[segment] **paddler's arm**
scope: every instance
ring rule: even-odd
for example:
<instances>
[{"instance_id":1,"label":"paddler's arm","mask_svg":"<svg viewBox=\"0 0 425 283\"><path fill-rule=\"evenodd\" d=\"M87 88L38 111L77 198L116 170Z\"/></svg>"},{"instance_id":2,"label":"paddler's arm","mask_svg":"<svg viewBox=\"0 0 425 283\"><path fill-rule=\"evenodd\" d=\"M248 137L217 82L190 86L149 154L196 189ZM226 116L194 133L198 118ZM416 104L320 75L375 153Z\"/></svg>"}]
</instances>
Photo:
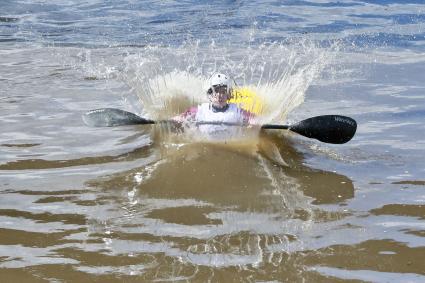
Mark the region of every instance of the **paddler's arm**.
<instances>
[{"instance_id":1,"label":"paddler's arm","mask_svg":"<svg viewBox=\"0 0 425 283\"><path fill-rule=\"evenodd\" d=\"M243 117L243 124L245 125L249 125L254 124L256 123L253 123L256 117L256 115L255 114L250 112L243 109L240 109L242 117Z\"/></svg>"},{"instance_id":2,"label":"paddler's arm","mask_svg":"<svg viewBox=\"0 0 425 283\"><path fill-rule=\"evenodd\" d=\"M183 124L184 123L190 121L194 121L196 117L196 114L198 110L198 107L196 106L190 108L184 112L170 119L175 123L177 124L175 124L177 128L181 128Z\"/></svg>"}]
</instances>

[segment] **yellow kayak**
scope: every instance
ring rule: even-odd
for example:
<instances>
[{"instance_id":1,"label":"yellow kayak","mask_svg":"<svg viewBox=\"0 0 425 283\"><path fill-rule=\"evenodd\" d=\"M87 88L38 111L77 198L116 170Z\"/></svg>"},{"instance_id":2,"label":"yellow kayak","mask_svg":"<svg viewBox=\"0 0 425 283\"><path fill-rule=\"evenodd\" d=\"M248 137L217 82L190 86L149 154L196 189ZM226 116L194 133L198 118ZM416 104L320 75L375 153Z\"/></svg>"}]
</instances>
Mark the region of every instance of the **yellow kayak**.
<instances>
[{"instance_id":1,"label":"yellow kayak","mask_svg":"<svg viewBox=\"0 0 425 283\"><path fill-rule=\"evenodd\" d=\"M232 97L229 101L229 103L233 103L238 105L241 108L247 111L256 115L260 115L264 112L264 108L265 106L262 100L255 92L250 89L246 87L240 87L242 88L237 88L233 90Z\"/></svg>"}]
</instances>

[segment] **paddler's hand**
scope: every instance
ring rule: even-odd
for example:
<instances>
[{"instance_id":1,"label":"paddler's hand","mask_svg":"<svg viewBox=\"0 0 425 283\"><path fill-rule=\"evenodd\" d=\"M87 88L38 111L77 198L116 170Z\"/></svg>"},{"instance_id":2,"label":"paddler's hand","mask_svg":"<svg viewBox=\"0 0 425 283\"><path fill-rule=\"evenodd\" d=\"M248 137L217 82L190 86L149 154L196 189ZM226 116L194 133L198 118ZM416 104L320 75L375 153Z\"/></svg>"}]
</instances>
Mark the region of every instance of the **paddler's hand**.
<instances>
[{"instance_id":1,"label":"paddler's hand","mask_svg":"<svg viewBox=\"0 0 425 283\"><path fill-rule=\"evenodd\" d=\"M173 132L182 133L184 132L184 124L183 126L184 121L182 121L179 119L174 119L174 118L168 121L170 127Z\"/></svg>"}]
</instances>

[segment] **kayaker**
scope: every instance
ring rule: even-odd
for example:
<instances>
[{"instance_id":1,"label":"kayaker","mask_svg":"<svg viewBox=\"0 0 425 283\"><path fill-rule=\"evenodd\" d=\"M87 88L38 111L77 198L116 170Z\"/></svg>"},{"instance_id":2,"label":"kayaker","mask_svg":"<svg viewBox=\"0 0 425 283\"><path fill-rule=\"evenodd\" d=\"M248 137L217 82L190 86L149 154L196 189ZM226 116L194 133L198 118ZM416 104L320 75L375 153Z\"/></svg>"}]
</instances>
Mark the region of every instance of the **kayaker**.
<instances>
[{"instance_id":1,"label":"kayaker","mask_svg":"<svg viewBox=\"0 0 425 283\"><path fill-rule=\"evenodd\" d=\"M232 97L233 85L232 79L228 75L220 73L215 73L209 78L206 92L209 102L203 103L197 106L192 107L183 113L173 118L173 120L181 124L187 123L206 122L219 122L234 123L244 125L248 125L250 121L256 115L238 107L238 105L227 101ZM212 126L210 125L202 125L205 126Z\"/></svg>"}]
</instances>

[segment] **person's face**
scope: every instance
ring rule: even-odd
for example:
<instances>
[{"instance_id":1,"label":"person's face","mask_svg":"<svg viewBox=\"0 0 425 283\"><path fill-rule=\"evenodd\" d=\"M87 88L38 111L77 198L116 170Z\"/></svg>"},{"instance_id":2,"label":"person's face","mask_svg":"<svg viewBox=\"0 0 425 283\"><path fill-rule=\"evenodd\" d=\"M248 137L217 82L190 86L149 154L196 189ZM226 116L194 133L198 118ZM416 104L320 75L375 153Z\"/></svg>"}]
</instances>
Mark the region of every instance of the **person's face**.
<instances>
[{"instance_id":1,"label":"person's face","mask_svg":"<svg viewBox=\"0 0 425 283\"><path fill-rule=\"evenodd\" d=\"M212 105L216 107L221 108L227 105L227 102L229 98L229 94L227 86L213 86L208 92L208 96L210 101Z\"/></svg>"}]
</instances>

